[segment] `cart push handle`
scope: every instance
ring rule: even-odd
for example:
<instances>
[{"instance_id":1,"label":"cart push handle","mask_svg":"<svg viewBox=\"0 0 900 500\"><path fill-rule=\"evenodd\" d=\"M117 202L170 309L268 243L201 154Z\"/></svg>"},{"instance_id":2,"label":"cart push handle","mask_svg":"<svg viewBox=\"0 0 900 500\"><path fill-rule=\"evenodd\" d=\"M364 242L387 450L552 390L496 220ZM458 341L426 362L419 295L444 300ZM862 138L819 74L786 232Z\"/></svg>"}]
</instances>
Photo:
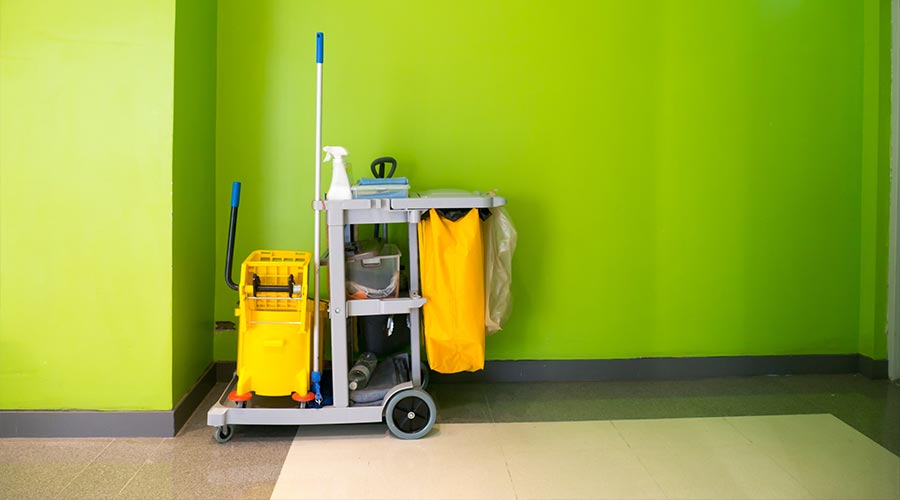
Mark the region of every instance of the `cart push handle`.
<instances>
[{"instance_id":1,"label":"cart push handle","mask_svg":"<svg viewBox=\"0 0 900 500\"><path fill-rule=\"evenodd\" d=\"M236 231L238 210L240 199L241 183L236 181L232 185L231 210L226 257L225 277L227 285L234 290L238 290L240 285L232 280L232 270L234 246ZM253 296L257 296L258 292L264 292L287 293L289 297L293 297L293 293L299 293L301 287L295 284L293 275L289 276L288 285L262 285L259 277L254 273L252 282L253 286Z\"/></svg>"},{"instance_id":2,"label":"cart push handle","mask_svg":"<svg viewBox=\"0 0 900 500\"><path fill-rule=\"evenodd\" d=\"M241 182L235 181L232 185L231 207L236 208L239 206L241 186Z\"/></svg>"},{"instance_id":3,"label":"cart push handle","mask_svg":"<svg viewBox=\"0 0 900 500\"><path fill-rule=\"evenodd\" d=\"M241 186L240 182L235 181L232 185L231 208L231 212L228 235L225 269L225 276L226 284L233 290L238 290L239 285L232 280L232 269L234 245L240 197Z\"/></svg>"}]
</instances>

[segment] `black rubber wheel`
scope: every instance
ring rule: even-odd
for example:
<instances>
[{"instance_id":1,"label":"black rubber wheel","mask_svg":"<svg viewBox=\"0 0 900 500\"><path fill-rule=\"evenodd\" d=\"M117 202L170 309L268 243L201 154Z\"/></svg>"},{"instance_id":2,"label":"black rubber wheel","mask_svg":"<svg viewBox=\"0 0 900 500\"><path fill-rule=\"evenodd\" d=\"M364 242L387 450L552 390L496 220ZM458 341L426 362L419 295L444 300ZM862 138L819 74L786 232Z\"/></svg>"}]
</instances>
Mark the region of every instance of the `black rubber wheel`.
<instances>
[{"instance_id":1,"label":"black rubber wheel","mask_svg":"<svg viewBox=\"0 0 900 500\"><path fill-rule=\"evenodd\" d=\"M435 404L431 396L421 389L414 388L400 391L389 400L385 412L385 419L388 427L392 434L401 439L418 439L428 434L434 425L437 412Z\"/></svg>"},{"instance_id":2,"label":"black rubber wheel","mask_svg":"<svg viewBox=\"0 0 900 500\"><path fill-rule=\"evenodd\" d=\"M233 438L234 434L233 427L230 425L216 427L214 437L215 435L215 440L219 443L225 443L229 441Z\"/></svg>"},{"instance_id":3,"label":"black rubber wheel","mask_svg":"<svg viewBox=\"0 0 900 500\"><path fill-rule=\"evenodd\" d=\"M245 401L237 401L239 402L235 402L235 406L238 408L245 408L247 402Z\"/></svg>"}]
</instances>

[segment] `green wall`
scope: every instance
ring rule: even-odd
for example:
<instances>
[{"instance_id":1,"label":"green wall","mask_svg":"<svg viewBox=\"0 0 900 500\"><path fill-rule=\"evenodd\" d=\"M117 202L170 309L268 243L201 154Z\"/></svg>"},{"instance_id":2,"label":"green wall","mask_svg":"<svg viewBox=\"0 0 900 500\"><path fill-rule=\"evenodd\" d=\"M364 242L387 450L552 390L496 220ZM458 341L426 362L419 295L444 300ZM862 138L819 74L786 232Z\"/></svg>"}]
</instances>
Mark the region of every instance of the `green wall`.
<instances>
[{"instance_id":1,"label":"green wall","mask_svg":"<svg viewBox=\"0 0 900 500\"><path fill-rule=\"evenodd\" d=\"M654 1L481 2L349 1L316 2L223 0L219 2L216 197L217 265L222 262L230 181L245 181L236 258L262 247L311 249L314 136L314 32L326 32L324 143L347 146L359 178L373 157L391 153L415 188L501 189L520 232L515 263L515 313L504 331L488 340L489 359L549 359L861 352L883 358L884 334L886 220L888 169L884 161L883 92L886 0L728 1ZM216 319L232 318L234 294L216 280Z\"/></svg>"},{"instance_id":2,"label":"green wall","mask_svg":"<svg viewBox=\"0 0 900 500\"><path fill-rule=\"evenodd\" d=\"M175 1L28 1L0 0L0 235L0 386L0 408L166 409L172 407L172 273L172 98Z\"/></svg>"},{"instance_id":3,"label":"green wall","mask_svg":"<svg viewBox=\"0 0 900 500\"><path fill-rule=\"evenodd\" d=\"M891 25L890 1L866 2L864 6L865 44L867 49L863 56L863 114L862 177L861 242L859 352L874 359L885 359L887 355L887 306L890 200L890 107L891 63L890 59Z\"/></svg>"},{"instance_id":4,"label":"green wall","mask_svg":"<svg viewBox=\"0 0 900 500\"><path fill-rule=\"evenodd\" d=\"M0 384L0 408L169 409L211 361L234 350L232 345L210 344L212 288L216 319L231 319L235 295L220 280L231 180L244 181L237 259L258 247L312 249L314 32L326 31L325 143L348 146L359 178L375 155L394 154L415 188L502 189L521 234L515 267L515 314L505 330L488 341L491 359L546 359L801 353L855 353L884 358L888 171L888 4L887 0L718 2L586 2L327 2L260 1L182 2L0 1Z\"/></svg>"},{"instance_id":5,"label":"green wall","mask_svg":"<svg viewBox=\"0 0 900 500\"><path fill-rule=\"evenodd\" d=\"M65 1L19 2L0 0L0 77L0 271L0 382L13 389L0 394L0 409L171 409L186 393L212 361L214 226L216 42L216 0L151 2Z\"/></svg>"},{"instance_id":6,"label":"green wall","mask_svg":"<svg viewBox=\"0 0 900 500\"><path fill-rule=\"evenodd\" d=\"M217 8L215 0L177 1L175 24L173 153L172 157L173 187L172 348L172 396L174 405L190 389L212 360L213 303L215 274L214 257L215 232L214 226L216 67L216 28Z\"/></svg>"}]
</instances>

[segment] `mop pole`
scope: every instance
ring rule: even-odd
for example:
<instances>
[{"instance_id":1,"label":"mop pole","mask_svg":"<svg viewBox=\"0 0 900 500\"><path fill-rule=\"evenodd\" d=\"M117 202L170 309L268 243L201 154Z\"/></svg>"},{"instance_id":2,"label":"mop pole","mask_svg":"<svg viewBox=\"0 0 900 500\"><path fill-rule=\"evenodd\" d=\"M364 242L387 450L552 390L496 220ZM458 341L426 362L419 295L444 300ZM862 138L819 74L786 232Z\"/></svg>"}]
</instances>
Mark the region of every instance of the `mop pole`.
<instances>
[{"instance_id":1,"label":"mop pole","mask_svg":"<svg viewBox=\"0 0 900 500\"><path fill-rule=\"evenodd\" d=\"M313 369L311 375L316 404L321 404L323 400L321 392L320 347L320 223L321 216L318 207L321 200L321 163L322 97L323 55L323 33L319 31L316 35L316 122L315 169L315 198L317 207L314 211L315 216L314 231L314 304L313 325L314 329L313 340Z\"/></svg>"}]
</instances>

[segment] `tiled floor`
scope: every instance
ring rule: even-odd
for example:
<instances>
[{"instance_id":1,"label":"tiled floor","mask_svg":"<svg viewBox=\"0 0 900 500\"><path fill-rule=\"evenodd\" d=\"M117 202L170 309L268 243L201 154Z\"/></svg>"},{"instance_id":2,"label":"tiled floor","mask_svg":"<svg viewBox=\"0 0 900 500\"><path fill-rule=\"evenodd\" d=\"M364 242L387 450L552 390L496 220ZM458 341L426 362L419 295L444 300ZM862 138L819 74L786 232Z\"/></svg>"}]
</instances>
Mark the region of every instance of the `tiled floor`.
<instances>
[{"instance_id":1,"label":"tiled floor","mask_svg":"<svg viewBox=\"0 0 900 500\"><path fill-rule=\"evenodd\" d=\"M831 415L723 417L671 419L526 423L439 424L427 438L413 442L394 439L379 425L358 426L350 433L324 428L302 428L298 432L273 492L272 499L358 499L371 498L430 499L767 499L900 499L900 458Z\"/></svg>"},{"instance_id":2,"label":"tiled floor","mask_svg":"<svg viewBox=\"0 0 900 500\"><path fill-rule=\"evenodd\" d=\"M447 457L474 460L479 453L454 447L455 423L562 422L550 432L531 432L529 425L509 426L477 425L504 442L502 452L513 464L507 475L525 485L518 498L532 498L539 492L559 498L537 482L529 467L550 467L563 457L576 456L586 471L612 466L613 478L626 474L639 463L664 493L674 498L693 498L721 491L731 483L710 483L678 482L685 478L717 478L750 467L762 472L784 470L813 497L832 494L832 498L847 498L866 490L843 491L841 487L859 478L888 477L895 471L879 468L886 449L900 456L900 386L855 375L832 376L758 377L664 382L601 382L506 384L436 384L429 388L439 407L438 426L433 437L403 445L412 448L437 445ZM239 427L233 441L219 446L205 423L206 411L223 388L218 385L174 439L0 439L0 498L270 498L298 429L294 427ZM732 443L719 418L708 436L718 455L700 454L690 450L675 451L682 434L632 432L628 419L647 419L805 414L833 414L823 429L802 425L777 425L748 450L741 440ZM383 425L304 427L300 435L309 438L301 444L308 466L285 472L308 478L310 488L320 487L322 478L312 473L330 453L342 452L338 442L358 443L385 434ZM579 425L607 427L613 425L621 440L671 443L662 451L623 451L614 436L600 429L590 430L606 451L599 455L578 438L584 430ZM764 424L728 417L725 422L745 436ZM402 454L407 466L416 471L428 466L431 453L419 455ZM527 461L523 446L533 442L547 450L539 462ZM846 434L868 436L870 447L861 450L847 445ZM359 452L379 456L402 442L393 440L376 450L357 445ZM829 441L819 448L784 446L789 442L806 442L824 437ZM461 498L468 484L481 477L493 478L492 468L464 484L452 483ZM561 483L579 470L556 468ZM347 475L362 473L349 462L341 473ZM373 489L374 493L390 497L391 490ZM769 492L787 491L774 482ZM754 452L763 450L765 461ZM752 475L743 480L754 485Z\"/></svg>"}]
</instances>

